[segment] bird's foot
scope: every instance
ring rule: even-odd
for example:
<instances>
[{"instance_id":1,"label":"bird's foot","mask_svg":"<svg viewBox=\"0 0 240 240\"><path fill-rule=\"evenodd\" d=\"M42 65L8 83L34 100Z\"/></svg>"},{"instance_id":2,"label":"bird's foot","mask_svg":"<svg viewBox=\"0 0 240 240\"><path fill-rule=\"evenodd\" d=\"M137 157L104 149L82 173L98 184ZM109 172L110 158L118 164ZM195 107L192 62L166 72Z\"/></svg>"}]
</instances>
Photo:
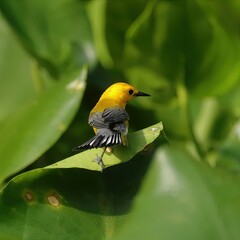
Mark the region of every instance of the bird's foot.
<instances>
[{"instance_id":1,"label":"bird's foot","mask_svg":"<svg viewBox=\"0 0 240 240\"><path fill-rule=\"evenodd\" d=\"M92 160L92 161L98 163L99 167L100 165L101 172L102 172L105 166L104 165L102 158L102 156L99 157L97 153L96 157L97 158Z\"/></svg>"}]
</instances>

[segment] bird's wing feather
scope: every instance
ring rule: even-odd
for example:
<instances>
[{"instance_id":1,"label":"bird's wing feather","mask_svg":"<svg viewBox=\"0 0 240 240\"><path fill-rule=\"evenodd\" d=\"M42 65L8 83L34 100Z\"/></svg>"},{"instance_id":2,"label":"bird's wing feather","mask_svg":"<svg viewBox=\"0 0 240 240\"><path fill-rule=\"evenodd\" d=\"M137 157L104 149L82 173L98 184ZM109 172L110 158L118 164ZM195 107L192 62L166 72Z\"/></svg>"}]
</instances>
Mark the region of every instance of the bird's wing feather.
<instances>
[{"instance_id":1,"label":"bird's wing feather","mask_svg":"<svg viewBox=\"0 0 240 240\"><path fill-rule=\"evenodd\" d=\"M109 123L117 123L122 122L126 120L129 120L129 116L127 112L123 109L119 107L112 107L114 108L109 108L105 109L102 115L104 122Z\"/></svg>"},{"instance_id":2,"label":"bird's wing feather","mask_svg":"<svg viewBox=\"0 0 240 240\"><path fill-rule=\"evenodd\" d=\"M97 129L106 128L108 127L108 124L104 122L104 120L102 116L102 112L96 112L91 114L90 113L89 120L90 121L88 121L91 126L97 128Z\"/></svg>"},{"instance_id":3,"label":"bird's wing feather","mask_svg":"<svg viewBox=\"0 0 240 240\"><path fill-rule=\"evenodd\" d=\"M112 146L114 145L118 145L122 143L121 134L122 133L112 132L111 130L107 129L100 129L96 135L85 143L81 145L74 148L73 151L77 151L83 149L88 149L104 147Z\"/></svg>"},{"instance_id":4,"label":"bird's wing feather","mask_svg":"<svg viewBox=\"0 0 240 240\"><path fill-rule=\"evenodd\" d=\"M102 128L108 128L110 123L111 124L112 124L124 122L124 121L129 120L129 116L127 112L123 109L119 107L112 107L114 108L109 108L105 109L102 113L100 112L96 112L91 114L89 118L89 124L94 127L99 129Z\"/></svg>"},{"instance_id":5,"label":"bird's wing feather","mask_svg":"<svg viewBox=\"0 0 240 240\"><path fill-rule=\"evenodd\" d=\"M126 134L127 130L127 126L125 126L124 121L128 120L129 118L127 112L123 109L119 107L115 107L111 108L108 108L103 111L105 112L97 112L90 114L89 121L89 123L92 127L97 128L96 135L85 143L73 149L75 150L96 148L112 146L115 145L122 144L122 140L121 135L122 133Z\"/></svg>"}]
</instances>

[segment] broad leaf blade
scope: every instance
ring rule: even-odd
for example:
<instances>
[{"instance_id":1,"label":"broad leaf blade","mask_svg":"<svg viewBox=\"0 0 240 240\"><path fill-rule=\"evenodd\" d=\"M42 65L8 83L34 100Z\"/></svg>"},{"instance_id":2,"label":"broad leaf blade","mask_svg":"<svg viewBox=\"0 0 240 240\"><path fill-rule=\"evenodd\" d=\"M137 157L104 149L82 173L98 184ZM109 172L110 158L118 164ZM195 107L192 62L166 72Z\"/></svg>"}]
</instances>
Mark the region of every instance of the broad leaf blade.
<instances>
[{"instance_id":1,"label":"broad leaf blade","mask_svg":"<svg viewBox=\"0 0 240 240\"><path fill-rule=\"evenodd\" d=\"M128 216L132 201L137 192L143 176L151 159L152 151L147 151L131 161L127 164L122 164L115 167L106 169L101 173L78 168L64 169L36 169L17 176L8 183L0 193L0 239L8 240L15 239L21 240L42 239L70 239L74 240L81 239L91 240L96 239L112 239L122 227Z\"/></svg>"},{"instance_id":2,"label":"broad leaf blade","mask_svg":"<svg viewBox=\"0 0 240 240\"><path fill-rule=\"evenodd\" d=\"M240 238L240 232L239 227L240 217L239 196L240 198L239 182L239 178L235 178L228 174L211 169L201 163L194 161L186 152L177 150L172 148L160 148L156 153L151 166L145 179L141 189L136 197L136 201L125 227L116 239L147 239L151 240L162 239L172 240L177 239L181 240L202 239L226 240L231 239L236 240Z\"/></svg>"},{"instance_id":3,"label":"broad leaf blade","mask_svg":"<svg viewBox=\"0 0 240 240\"><path fill-rule=\"evenodd\" d=\"M114 148L112 153L106 153L103 158L104 163L106 168L114 165L128 161L135 155L139 152L144 149L144 147L154 141L158 137L163 128L162 122L154 125L147 128L131 134L129 134L128 141L128 147L118 146ZM96 170L100 171L100 168L97 163L91 161L96 159L96 155L101 155L103 149L91 149L93 150L88 150L68 158L51 165L46 168L83 168L92 170Z\"/></svg>"},{"instance_id":4,"label":"broad leaf blade","mask_svg":"<svg viewBox=\"0 0 240 240\"><path fill-rule=\"evenodd\" d=\"M83 1L65 0L54 0L50 2L45 0L37 0L33 1L29 0L18 1L12 0L2 0L0 3L0 7L3 14L13 31L17 36L25 48L38 62L43 67L49 72L54 79L58 79L78 70L83 64L87 64L91 66L95 64L96 58L92 41L91 31L86 14L85 5ZM29 14L24 14L25 11Z\"/></svg>"},{"instance_id":5,"label":"broad leaf blade","mask_svg":"<svg viewBox=\"0 0 240 240\"><path fill-rule=\"evenodd\" d=\"M15 112L20 106L34 99L36 92L34 88L33 81L33 77L29 68L32 63L32 59L24 52L5 22L0 14L0 52L1 50L0 59L0 122L8 118L8 116Z\"/></svg>"},{"instance_id":6,"label":"broad leaf blade","mask_svg":"<svg viewBox=\"0 0 240 240\"><path fill-rule=\"evenodd\" d=\"M17 111L6 123L1 126L0 133L1 137L5 140L0 144L0 160L1 164L0 173L0 182L12 174L22 169L30 164L35 160L53 144L61 135L64 132L74 116L77 110L85 88L86 67L79 78L71 81L62 81L55 84L30 105Z\"/></svg>"},{"instance_id":7,"label":"broad leaf blade","mask_svg":"<svg viewBox=\"0 0 240 240\"><path fill-rule=\"evenodd\" d=\"M103 217L100 215L101 211L99 199L102 191L100 174L93 172L69 169L64 171L58 170L37 169L18 176L11 180L0 194L0 239L9 240L17 239L20 240L45 239L103 239L104 231ZM75 184L77 182L86 182L87 180L88 184L80 186Z\"/></svg>"}]
</instances>

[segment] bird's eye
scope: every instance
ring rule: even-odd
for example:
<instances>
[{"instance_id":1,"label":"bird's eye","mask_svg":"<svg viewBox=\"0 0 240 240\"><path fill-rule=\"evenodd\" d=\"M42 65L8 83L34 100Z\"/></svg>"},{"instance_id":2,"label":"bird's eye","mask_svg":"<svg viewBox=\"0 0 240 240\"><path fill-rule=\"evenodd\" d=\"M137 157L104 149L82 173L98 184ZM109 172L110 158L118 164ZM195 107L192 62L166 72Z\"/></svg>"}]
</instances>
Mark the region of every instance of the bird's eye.
<instances>
[{"instance_id":1,"label":"bird's eye","mask_svg":"<svg viewBox=\"0 0 240 240\"><path fill-rule=\"evenodd\" d=\"M131 95L135 92L131 89L128 91L129 95Z\"/></svg>"}]
</instances>

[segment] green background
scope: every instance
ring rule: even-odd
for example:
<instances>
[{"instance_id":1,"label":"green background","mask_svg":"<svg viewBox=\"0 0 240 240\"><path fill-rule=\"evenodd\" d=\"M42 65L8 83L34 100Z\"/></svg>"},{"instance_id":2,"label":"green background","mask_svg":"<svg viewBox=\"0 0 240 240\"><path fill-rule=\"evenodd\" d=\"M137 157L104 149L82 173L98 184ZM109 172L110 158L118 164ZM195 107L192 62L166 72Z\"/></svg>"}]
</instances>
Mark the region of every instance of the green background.
<instances>
[{"instance_id":1,"label":"green background","mask_svg":"<svg viewBox=\"0 0 240 240\"><path fill-rule=\"evenodd\" d=\"M0 0L0 7L0 176L0 240L65 239L129 239L170 240L181 239L240 240L240 103L240 4L238 0L226 1L188 0L137 0L133 1L115 0L94 0L90 1L72 0L21 0ZM120 81L127 82L143 92L149 93L152 97L135 99L128 104L127 109L130 116L130 148L117 147L114 154L105 157L109 167L101 173L97 165L90 160L102 149L87 151L74 155L72 148L86 141L94 134L87 122L89 113L103 91L112 84Z\"/></svg>"}]
</instances>

